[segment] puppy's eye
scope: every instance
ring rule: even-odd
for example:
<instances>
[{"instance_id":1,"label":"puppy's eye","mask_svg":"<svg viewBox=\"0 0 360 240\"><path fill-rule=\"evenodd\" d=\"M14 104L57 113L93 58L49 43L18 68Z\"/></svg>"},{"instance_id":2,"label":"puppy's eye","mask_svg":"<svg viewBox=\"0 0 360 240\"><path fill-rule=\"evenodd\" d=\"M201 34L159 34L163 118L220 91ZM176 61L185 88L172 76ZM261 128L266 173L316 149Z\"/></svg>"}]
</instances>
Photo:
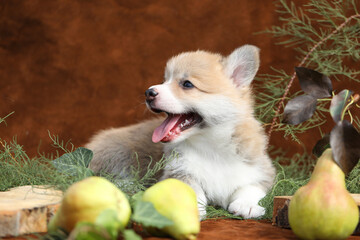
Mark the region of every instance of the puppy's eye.
<instances>
[{"instance_id":1,"label":"puppy's eye","mask_svg":"<svg viewBox=\"0 0 360 240\"><path fill-rule=\"evenodd\" d=\"M182 82L182 87L186 89L190 89L194 87L194 85L188 80L184 80L186 81Z\"/></svg>"}]
</instances>

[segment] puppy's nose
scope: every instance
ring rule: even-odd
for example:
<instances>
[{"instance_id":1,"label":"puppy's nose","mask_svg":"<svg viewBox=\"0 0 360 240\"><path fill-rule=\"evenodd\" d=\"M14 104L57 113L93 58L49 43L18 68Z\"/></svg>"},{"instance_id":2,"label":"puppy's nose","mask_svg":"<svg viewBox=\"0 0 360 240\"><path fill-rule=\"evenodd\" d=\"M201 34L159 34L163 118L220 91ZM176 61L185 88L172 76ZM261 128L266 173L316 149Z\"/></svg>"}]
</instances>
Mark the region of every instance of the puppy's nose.
<instances>
[{"instance_id":1,"label":"puppy's nose","mask_svg":"<svg viewBox=\"0 0 360 240\"><path fill-rule=\"evenodd\" d=\"M148 88L150 89L146 90L145 94L146 98L147 101L151 101L155 99L155 98L158 94L158 92L156 92L156 90L152 88Z\"/></svg>"}]
</instances>

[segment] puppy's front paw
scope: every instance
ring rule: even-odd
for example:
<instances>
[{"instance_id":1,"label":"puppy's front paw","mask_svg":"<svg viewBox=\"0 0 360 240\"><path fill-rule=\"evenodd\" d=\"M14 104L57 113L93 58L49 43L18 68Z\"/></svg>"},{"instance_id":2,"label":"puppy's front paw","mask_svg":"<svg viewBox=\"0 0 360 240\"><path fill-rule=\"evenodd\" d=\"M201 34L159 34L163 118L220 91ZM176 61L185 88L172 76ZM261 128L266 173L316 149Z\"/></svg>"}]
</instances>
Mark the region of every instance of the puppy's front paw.
<instances>
[{"instance_id":1,"label":"puppy's front paw","mask_svg":"<svg viewBox=\"0 0 360 240\"><path fill-rule=\"evenodd\" d=\"M263 216L265 213L265 208L262 207L257 204L253 204L244 202L238 200L233 202L229 205L228 210L229 212L237 216L241 216L245 218L246 219L253 218L257 218Z\"/></svg>"},{"instance_id":2,"label":"puppy's front paw","mask_svg":"<svg viewBox=\"0 0 360 240\"><path fill-rule=\"evenodd\" d=\"M261 188L257 186L249 185L240 188L234 193L230 201L230 205L228 207L228 211L235 215L244 217L245 218L255 218L260 217L265 214L265 209L257 204L265 195L265 191Z\"/></svg>"}]
</instances>

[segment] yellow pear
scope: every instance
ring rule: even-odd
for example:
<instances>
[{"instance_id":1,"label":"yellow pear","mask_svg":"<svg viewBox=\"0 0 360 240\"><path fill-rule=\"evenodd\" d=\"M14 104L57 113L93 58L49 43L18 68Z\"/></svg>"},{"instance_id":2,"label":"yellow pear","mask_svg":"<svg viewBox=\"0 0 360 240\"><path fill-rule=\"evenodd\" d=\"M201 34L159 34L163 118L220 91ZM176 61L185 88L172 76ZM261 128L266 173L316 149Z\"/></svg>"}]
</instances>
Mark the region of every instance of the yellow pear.
<instances>
[{"instance_id":1,"label":"yellow pear","mask_svg":"<svg viewBox=\"0 0 360 240\"><path fill-rule=\"evenodd\" d=\"M130 205L124 193L113 184L104 178L94 176L75 183L68 188L63 197L61 205L49 224L48 229L49 232L54 231L59 227L70 233L79 221L89 222L94 223L100 213L107 209L111 209L116 211L119 222L119 229L125 227L130 219L131 211Z\"/></svg>"},{"instance_id":2,"label":"yellow pear","mask_svg":"<svg viewBox=\"0 0 360 240\"><path fill-rule=\"evenodd\" d=\"M331 149L327 149L318 160L309 182L295 193L290 202L288 215L290 225L294 233L302 239L345 239L353 233L359 221L359 212L358 207L355 201L347 190L345 183L345 175L338 165L334 162Z\"/></svg>"},{"instance_id":3,"label":"yellow pear","mask_svg":"<svg viewBox=\"0 0 360 240\"><path fill-rule=\"evenodd\" d=\"M196 195L193 189L188 185L177 179L167 179L157 183L145 191L142 197L143 201L151 202L159 213L166 217L174 222L174 224L158 230L166 233L179 240L186 239L195 239L200 230L200 221Z\"/></svg>"}]
</instances>

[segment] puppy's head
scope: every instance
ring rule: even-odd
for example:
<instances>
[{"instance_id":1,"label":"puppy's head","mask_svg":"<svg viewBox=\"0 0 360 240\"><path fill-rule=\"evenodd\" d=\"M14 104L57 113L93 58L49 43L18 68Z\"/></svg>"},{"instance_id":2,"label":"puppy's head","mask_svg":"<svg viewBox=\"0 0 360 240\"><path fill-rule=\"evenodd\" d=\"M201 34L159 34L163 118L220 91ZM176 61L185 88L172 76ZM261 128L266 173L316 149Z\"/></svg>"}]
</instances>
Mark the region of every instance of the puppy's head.
<instances>
[{"instance_id":1,"label":"puppy's head","mask_svg":"<svg viewBox=\"0 0 360 240\"><path fill-rule=\"evenodd\" d=\"M158 127L154 131L152 139L155 142L181 141L209 127L233 121L238 121L238 118L252 112L249 86L255 75L259 66L259 51L256 46L246 45L235 50L227 57L203 51L189 52L183 53L170 59L166 65L164 83L150 87L146 92L146 103L149 109L156 113L165 112L168 116L164 122Z\"/></svg>"}]
</instances>

